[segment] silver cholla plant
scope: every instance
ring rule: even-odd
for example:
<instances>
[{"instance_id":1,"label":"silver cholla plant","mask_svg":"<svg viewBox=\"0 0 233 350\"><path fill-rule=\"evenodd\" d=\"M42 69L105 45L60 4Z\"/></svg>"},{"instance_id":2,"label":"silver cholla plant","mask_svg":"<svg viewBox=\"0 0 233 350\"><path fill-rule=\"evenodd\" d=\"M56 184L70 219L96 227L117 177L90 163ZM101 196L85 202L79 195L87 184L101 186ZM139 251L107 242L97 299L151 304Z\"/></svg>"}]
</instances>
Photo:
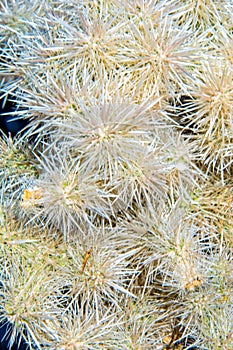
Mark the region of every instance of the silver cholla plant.
<instances>
[{"instance_id":1,"label":"silver cholla plant","mask_svg":"<svg viewBox=\"0 0 233 350\"><path fill-rule=\"evenodd\" d=\"M2 106L12 99L15 107L10 115L28 122L27 128L15 137L1 133L0 146L0 323L5 330L2 341L9 350L26 343L28 349L73 350L170 350L232 350L233 344L233 221L232 217L233 205L233 2L228 0L125 0L0 0L0 89Z\"/></svg>"}]
</instances>

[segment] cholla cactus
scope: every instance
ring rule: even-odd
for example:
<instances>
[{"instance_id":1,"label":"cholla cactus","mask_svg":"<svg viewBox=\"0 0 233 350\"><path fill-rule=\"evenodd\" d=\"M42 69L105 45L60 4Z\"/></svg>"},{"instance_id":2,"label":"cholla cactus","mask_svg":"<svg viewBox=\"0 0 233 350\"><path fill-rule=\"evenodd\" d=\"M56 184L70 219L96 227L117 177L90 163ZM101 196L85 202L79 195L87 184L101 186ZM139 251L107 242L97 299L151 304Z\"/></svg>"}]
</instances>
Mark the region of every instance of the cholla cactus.
<instances>
[{"instance_id":1,"label":"cholla cactus","mask_svg":"<svg viewBox=\"0 0 233 350\"><path fill-rule=\"evenodd\" d=\"M32 350L108 349L113 350L171 349L230 350L233 343L232 294L233 231L232 214L233 125L232 116L233 85L232 34L232 5L229 1L121 0L65 1L0 0L0 95L3 109L6 101L13 100L15 110L3 117L21 118L28 127L18 136L0 134L0 325L6 328L3 343L9 350L19 346Z\"/></svg>"},{"instance_id":2,"label":"cholla cactus","mask_svg":"<svg viewBox=\"0 0 233 350\"><path fill-rule=\"evenodd\" d=\"M196 140L198 135L199 148L203 159L203 164L207 167L207 172L212 171L221 175L222 181L226 178L226 173L232 174L232 145L233 135L232 112L232 68L228 63L218 59L213 62L209 62L202 67L197 78L195 89L193 86L192 95L194 99L191 103L187 104L186 109L187 117L194 130Z\"/></svg>"}]
</instances>

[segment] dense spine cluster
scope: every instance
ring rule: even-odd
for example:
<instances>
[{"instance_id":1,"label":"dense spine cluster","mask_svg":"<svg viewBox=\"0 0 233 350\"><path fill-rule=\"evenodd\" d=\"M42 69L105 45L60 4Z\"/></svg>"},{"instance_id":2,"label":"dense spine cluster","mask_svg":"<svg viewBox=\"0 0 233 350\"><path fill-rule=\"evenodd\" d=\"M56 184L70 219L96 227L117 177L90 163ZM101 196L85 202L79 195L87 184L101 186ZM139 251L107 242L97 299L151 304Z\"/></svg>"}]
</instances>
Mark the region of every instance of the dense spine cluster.
<instances>
[{"instance_id":1,"label":"dense spine cluster","mask_svg":"<svg viewBox=\"0 0 233 350\"><path fill-rule=\"evenodd\" d=\"M2 112L11 100L14 106L0 117L1 133L0 148L0 325L5 333L1 343L13 350L17 344L31 350L88 350L108 349L113 350L171 349L231 350L233 342L233 216L233 62L232 57L233 3L229 1L127 0L81 0L0 0L0 95ZM26 128L17 134L14 123L17 119Z\"/></svg>"}]
</instances>

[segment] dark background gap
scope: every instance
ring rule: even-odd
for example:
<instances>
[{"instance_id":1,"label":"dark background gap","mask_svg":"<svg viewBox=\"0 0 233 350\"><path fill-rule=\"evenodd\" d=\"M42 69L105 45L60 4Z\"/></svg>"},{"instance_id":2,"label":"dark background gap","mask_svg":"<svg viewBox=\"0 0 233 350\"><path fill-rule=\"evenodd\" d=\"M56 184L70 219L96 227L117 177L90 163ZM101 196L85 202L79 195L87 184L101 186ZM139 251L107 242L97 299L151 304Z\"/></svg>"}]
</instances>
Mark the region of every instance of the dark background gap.
<instances>
[{"instance_id":1,"label":"dark background gap","mask_svg":"<svg viewBox=\"0 0 233 350\"><path fill-rule=\"evenodd\" d=\"M10 333L11 335L11 330L12 326L8 323L9 324L4 324L3 322L1 323L0 324L0 350L8 350L9 348L9 344L8 346L9 341ZM29 350L29 348L23 338L20 342L20 336L17 336L15 341L10 350ZM7 335L6 333L7 331Z\"/></svg>"},{"instance_id":2,"label":"dark background gap","mask_svg":"<svg viewBox=\"0 0 233 350\"><path fill-rule=\"evenodd\" d=\"M17 115L5 115L5 113L8 113L15 112L16 108L16 107L13 101L9 100L9 99L5 101L2 99L0 99L0 128L4 134L5 133L8 137L9 133L13 137L17 135L20 132L28 125L28 121L20 118L17 118Z\"/></svg>"}]
</instances>

